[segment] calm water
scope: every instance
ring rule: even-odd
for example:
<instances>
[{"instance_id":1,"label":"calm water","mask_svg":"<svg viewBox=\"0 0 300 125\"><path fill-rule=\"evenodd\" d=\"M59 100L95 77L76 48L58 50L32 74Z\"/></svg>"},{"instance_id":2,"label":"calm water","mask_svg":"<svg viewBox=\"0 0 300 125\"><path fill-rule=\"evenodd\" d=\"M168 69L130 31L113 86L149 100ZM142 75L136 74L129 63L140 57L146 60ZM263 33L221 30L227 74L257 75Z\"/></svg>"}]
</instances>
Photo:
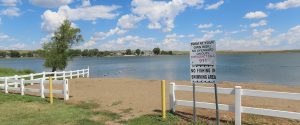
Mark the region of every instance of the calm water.
<instances>
[{"instance_id":1,"label":"calm water","mask_svg":"<svg viewBox=\"0 0 300 125\"><path fill-rule=\"evenodd\" d=\"M264 54L260 55L256 54L245 54L241 55L217 55L217 79L220 81L251 82L260 82L281 84L290 85L300 85L300 54ZM131 77L143 79L156 79L179 80L189 80L189 56L155 56L153 57L111 57L93 58L95 57L87 58L74 58L69 64L66 70L86 68L89 65L91 73L91 77ZM32 69L37 72L41 72L44 70L50 70L43 67L43 59L0 59L0 67L9 67L19 69L25 69L27 68Z\"/></svg>"}]
</instances>

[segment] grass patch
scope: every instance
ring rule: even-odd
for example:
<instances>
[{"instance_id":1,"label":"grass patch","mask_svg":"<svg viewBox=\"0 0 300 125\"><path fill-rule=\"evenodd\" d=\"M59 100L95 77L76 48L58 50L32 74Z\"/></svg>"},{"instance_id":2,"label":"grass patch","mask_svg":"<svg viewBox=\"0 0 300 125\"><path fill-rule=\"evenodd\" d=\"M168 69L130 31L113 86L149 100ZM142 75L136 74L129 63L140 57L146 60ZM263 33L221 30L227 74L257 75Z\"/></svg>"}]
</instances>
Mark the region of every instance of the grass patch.
<instances>
[{"instance_id":1,"label":"grass patch","mask_svg":"<svg viewBox=\"0 0 300 125\"><path fill-rule=\"evenodd\" d=\"M121 104L123 102L121 101L114 101L111 105L111 106L115 106Z\"/></svg>"},{"instance_id":2,"label":"grass patch","mask_svg":"<svg viewBox=\"0 0 300 125\"><path fill-rule=\"evenodd\" d=\"M76 105L69 104L65 104L63 100L55 100L53 105L48 103L47 99L43 99L39 97L28 96L24 96L13 94L6 94L0 93L0 116L1 125L13 125L11 124L20 125L36 125L41 124L46 125L50 124L61 125L69 124L67 125L102 125L106 121L100 121L91 119L95 114L91 110L84 107L79 107Z\"/></svg>"},{"instance_id":3,"label":"grass patch","mask_svg":"<svg viewBox=\"0 0 300 125\"><path fill-rule=\"evenodd\" d=\"M146 115L136 118L126 121L121 122L124 124L131 125L169 125L180 124L180 118L178 116L174 115L171 113L167 113L167 119L165 120L162 119L161 115Z\"/></svg>"},{"instance_id":4,"label":"grass patch","mask_svg":"<svg viewBox=\"0 0 300 125\"><path fill-rule=\"evenodd\" d=\"M119 109L123 112L122 113L128 114L126 113L132 113L130 112L134 109L130 108L126 108L128 109Z\"/></svg>"},{"instance_id":5,"label":"grass patch","mask_svg":"<svg viewBox=\"0 0 300 125\"><path fill-rule=\"evenodd\" d=\"M0 68L0 74L1 78L3 76L8 76L19 75L23 75L27 74L34 73L34 71L29 69L19 70L18 70L11 68Z\"/></svg>"},{"instance_id":6,"label":"grass patch","mask_svg":"<svg viewBox=\"0 0 300 125\"><path fill-rule=\"evenodd\" d=\"M81 101L80 103L76 105L78 108L87 109L94 109L100 107L100 105L96 103L91 101L86 101L88 102L84 101Z\"/></svg>"},{"instance_id":7,"label":"grass patch","mask_svg":"<svg viewBox=\"0 0 300 125\"><path fill-rule=\"evenodd\" d=\"M112 121L120 119L121 117L122 116L116 113L104 110L105 111L100 111L94 112L94 115L98 115L103 116L107 118L109 119L107 120L114 120Z\"/></svg>"}]
</instances>

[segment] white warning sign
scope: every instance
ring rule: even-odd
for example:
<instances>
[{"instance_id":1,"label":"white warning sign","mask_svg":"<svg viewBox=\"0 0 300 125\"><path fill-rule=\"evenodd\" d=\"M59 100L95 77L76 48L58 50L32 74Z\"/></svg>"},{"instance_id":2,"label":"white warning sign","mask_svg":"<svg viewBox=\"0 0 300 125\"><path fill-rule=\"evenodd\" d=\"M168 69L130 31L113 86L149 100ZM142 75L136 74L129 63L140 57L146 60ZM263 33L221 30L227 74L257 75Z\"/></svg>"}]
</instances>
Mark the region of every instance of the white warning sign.
<instances>
[{"instance_id":1,"label":"white warning sign","mask_svg":"<svg viewBox=\"0 0 300 125\"><path fill-rule=\"evenodd\" d=\"M200 42L193 42L191 43L190 60L190 66L191 82L194 83L215 83L216 81L216 46L215 41L202 41Z\"/></svg>"}]
</instances>

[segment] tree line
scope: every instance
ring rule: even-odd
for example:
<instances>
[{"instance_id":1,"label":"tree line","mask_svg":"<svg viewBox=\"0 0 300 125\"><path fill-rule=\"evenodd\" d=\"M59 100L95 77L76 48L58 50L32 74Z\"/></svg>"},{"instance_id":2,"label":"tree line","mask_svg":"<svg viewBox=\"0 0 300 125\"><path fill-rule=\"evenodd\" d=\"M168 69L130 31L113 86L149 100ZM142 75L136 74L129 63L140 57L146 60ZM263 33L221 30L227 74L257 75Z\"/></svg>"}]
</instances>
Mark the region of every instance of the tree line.
<instances>
[{"instance_id":1,"label":"tree line","mask_svg":"<svg viewBox=\"0 0 300 125\"><path fill-rule=\"evenodd\" d=\"M124 51L101 51L97 49L83 49L85 50L77 49L70 49L66 51L67 56L72 57L95 57L114 56L133 55L141 56L146 55L173 55L173 53L172 51L168 51L160 50L161 49L157 47L152 50L152 54L151 51L143 51L140 49L133 50L129 49L127 49ZM11 50L7 51L0 51L0 58L11 57L11 58L30 57L43 57L47 56L44 54L46 54L45 50L39 49L40 50L24 51Z\"/></svg>"},{"instance_id":2,"label":"tree line","mask_svg":"<svg viewBox=\"0 0 300 125\"><path fill-rule=\"evenodd\" d=\"M35 55L34 51L22 52L21 52L14 50L10 50L8 51L0 51L0 58L10 57L14 58L25 57L34 57L34 53Z\"/></svg>"}]
</instances>

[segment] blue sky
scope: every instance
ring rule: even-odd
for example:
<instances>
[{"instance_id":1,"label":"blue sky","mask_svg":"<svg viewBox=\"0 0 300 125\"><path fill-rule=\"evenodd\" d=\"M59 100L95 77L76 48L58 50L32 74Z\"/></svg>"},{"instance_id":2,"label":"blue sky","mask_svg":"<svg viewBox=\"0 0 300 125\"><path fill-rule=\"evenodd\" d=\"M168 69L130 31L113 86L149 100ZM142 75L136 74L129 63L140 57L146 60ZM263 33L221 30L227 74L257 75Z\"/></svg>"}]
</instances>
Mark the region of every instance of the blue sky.
<instances>
[{"instance_id":1,"label":"blue sky","mask_svg":"<svg viewBox=\"0 0 300 125\"><path fill-rule=\"evenodd\" d=\"M123 50L128 48L135 49L152 50L155 46L165 50L189 50L189 43L198 40L216 40L218 50L275 50L300 49L300 0L275 0L271 1L255 0L164 0L84 0L0 0L0 49L18 49L32 50L39 49L44 42L49 42L52 35L56 28L66 19L71 20L73 26L81 28L81 33L84 37L84 42L74 46L73 48L80 49L87 49L97 48L101 50Z\"/></svg>"}]
</instances>

